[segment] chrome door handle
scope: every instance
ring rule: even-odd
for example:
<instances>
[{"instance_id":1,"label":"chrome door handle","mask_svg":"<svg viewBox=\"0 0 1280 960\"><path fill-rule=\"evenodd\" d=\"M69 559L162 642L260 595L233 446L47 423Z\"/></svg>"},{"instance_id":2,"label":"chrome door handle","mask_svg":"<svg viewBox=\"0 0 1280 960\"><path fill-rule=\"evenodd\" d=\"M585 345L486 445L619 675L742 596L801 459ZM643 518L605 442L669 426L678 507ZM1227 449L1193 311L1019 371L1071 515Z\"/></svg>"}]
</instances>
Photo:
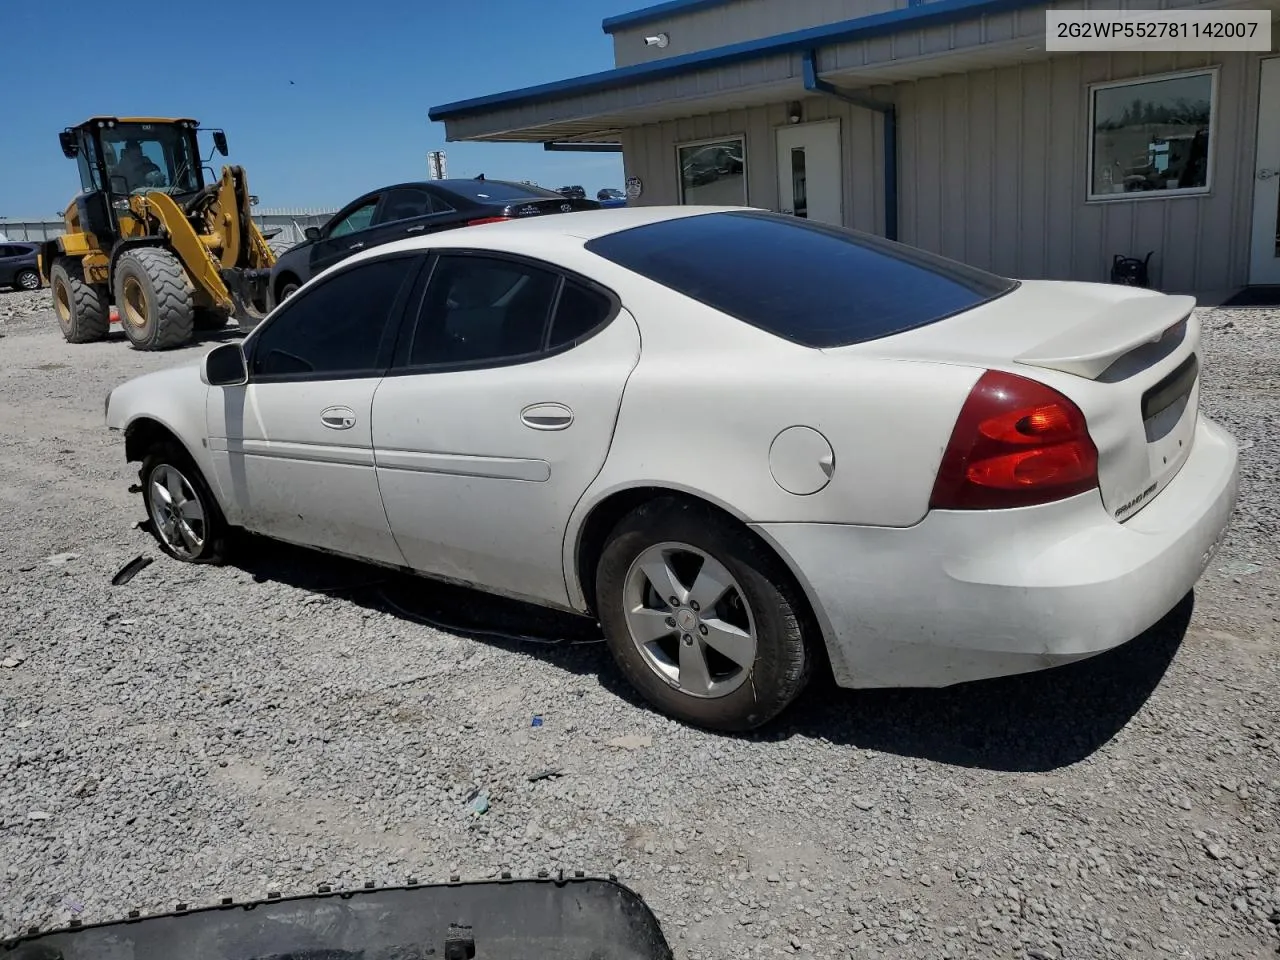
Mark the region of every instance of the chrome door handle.
<instances>
[{"instance_id":1,"label":"chrome door handle","mask_svg":"<svg viewBox=\"0 0 1280 960\"><path fill-rule=\"evenodd\" d=\"M349 429L355 425L356 421L355 413L349 407L336 406L325 409L321 414L321 422L328 428L340 430Z\"/></svg>"},{"instance_id":2,"label":"chrome door handle","mask_svg":"<svg viewBox=\"0 0 1280 960\"><path fill-rule=\"evenodd\" d=\"M406 229L405 233L414 233L421 232L425 230L425 225L416 225Z\"/></svg>"},{"instance_id":3,"label":"chrome door handle","mask_svg":"<svg viewBox=\"0 0 1280 960\"><path fill-rule=\"evenodd\" d=\"M349 246L348 250L355 250L363 248L365 246L364 242L358 242Z\"/></svg>"},{"instance_id":4,"label":"chrome door handle","mask_svg":"<svg viewBox=\"0 0 1280 960\"><path fill-rule=\"evenodd\" d=\"M1275 177L1280 176L1280 170L1275 170L1263 168L1258 171L1257 176L1257 180L1266 180Z\"/></svg>"},{"instance_id":5,"label":"chrome door handle","mask_svg":"<svg viewBox=\"0 0 1280 960\"><path fill-rule=\"evenodd\" d=\"M574 417L572 410L563 404L552 402L546 402L529 405L522 410L520 416L522 423L532 429L544 431L556 431L566 429L573 423Z\"/></svg>"}]
</instances>

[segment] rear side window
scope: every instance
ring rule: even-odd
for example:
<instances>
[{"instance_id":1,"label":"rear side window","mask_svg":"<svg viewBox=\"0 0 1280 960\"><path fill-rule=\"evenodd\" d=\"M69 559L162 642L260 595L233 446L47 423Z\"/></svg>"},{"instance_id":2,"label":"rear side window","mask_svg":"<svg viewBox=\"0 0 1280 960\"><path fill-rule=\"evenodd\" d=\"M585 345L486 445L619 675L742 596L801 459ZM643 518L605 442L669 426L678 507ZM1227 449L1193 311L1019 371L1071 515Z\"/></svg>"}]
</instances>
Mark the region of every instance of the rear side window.
<instances>
[{"instance_id":1,"label":"rear side window","mask_svg":"<svg viewBox=\"0 0 1280 960\"><path fill-rule=\"evenodd\" d=\"M609 298L576 282L566 280L557 305L548 342L548 349L553 350L576 341L605 321L612 311L613 305Z\"/></svg>"},{"instance_id":2,"label":"rear side window","mask_svg":"<svg viewBox=\"0 0 1280 960\"><path fill-rule=\"evenodd\" d=\"M792 342L815 348L835 347L869 341L919 327L982 304L1017 287L1016 282L903 245L846 229L769 213L735 212L698 215L655 223L599 237L585 244L588 250L693 299Z\"/></svg>"},{"instance_id":3,"label":"rear side window","mask_svg":"<svg viewBox=\"0 0 1280 960\"><path fill-rule=\"evenodd\" d=\"M559 279L556 274L524 263L480 256L443 255L437 260L422 304L410 351L410 365L462 365L504 361L537 353L541 348Z\"/></svg>"},{"instance_id":4,"label":"rear side window","mask_svg":"<svg viewBox=\"0 0 1280 960\"><path fill-rule=\"evenodd\" d=\"M336 379L376 375L380 370L379 351L401 287L414 276L420 263L419 258L401 256L356 265L291 298L258 336L252 350L252 373L258 377L302 377L308 379L326 375Z\"/></svg>"}]
</instances>

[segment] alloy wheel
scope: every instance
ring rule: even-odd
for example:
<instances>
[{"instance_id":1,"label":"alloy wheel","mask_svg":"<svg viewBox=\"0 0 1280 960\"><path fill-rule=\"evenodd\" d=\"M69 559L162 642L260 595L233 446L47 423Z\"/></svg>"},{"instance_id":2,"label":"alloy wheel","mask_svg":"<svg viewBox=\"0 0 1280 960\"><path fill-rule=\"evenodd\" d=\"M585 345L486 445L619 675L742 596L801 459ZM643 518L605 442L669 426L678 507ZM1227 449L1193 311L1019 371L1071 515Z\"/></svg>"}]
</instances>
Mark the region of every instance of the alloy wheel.
<instances>
[{"instance_id":1,"label":"alloy wheel","mask_svg":"<svg viewBox=\"0 0 1280 960\"><path fill-rule=\"evenodd\" d=\"M203 507L195 490L189 480L175 466L161 463L152 470L148 486L148 499L156 532L166 546L176 555L185 559L196 559L204 548L207 533L207 524Z\"/></svg>"},{"instance_id":2,"label":"alloy wheel","mask_svg":"<svg viewBox=\"0 0 1280 960\"><path fill-rule=\"evenodd\" d=\"M693 697L714 698L726 696L741 686L749 677L758 652L755 622L741 586L724 565L704 551L686 543L666 542L647 547L632 563L626 576L623 597L628 633L647 666L668 684Z\"/></svg>"}]
</instances>

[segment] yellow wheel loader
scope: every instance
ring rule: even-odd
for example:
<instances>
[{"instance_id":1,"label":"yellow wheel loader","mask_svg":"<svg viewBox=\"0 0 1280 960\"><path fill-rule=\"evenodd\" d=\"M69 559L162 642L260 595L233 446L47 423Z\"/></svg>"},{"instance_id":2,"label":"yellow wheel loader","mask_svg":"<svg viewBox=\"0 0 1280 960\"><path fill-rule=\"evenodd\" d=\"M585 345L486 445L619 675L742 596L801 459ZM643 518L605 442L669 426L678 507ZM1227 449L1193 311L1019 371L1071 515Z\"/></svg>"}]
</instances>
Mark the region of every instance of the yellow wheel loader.
<instances>
[{"instance_id":1,"label":"yellow wheel loader","mask_svg":"<svg viewBox=\"0 0 1280 960\"><path fill-rule=\"evenodd\" d=\"M109 331L111 305L115 305L122 326L135 349L170 350L190 342L196 329L218 329L234 318L242 330L252 329L266 314L268 277L276 255L250 216L252 199L243 167L227 165L207 183L197 137L199 124L193 119L94 117L59 134L63 155L78 162L82 189L65 211L65 234L41 245L40 272L51 288L55 309L66 341L80 343L103 339ZM228 144L222 130L212 130L214 150L226 157Z\"/></svg>"}]
</instances>

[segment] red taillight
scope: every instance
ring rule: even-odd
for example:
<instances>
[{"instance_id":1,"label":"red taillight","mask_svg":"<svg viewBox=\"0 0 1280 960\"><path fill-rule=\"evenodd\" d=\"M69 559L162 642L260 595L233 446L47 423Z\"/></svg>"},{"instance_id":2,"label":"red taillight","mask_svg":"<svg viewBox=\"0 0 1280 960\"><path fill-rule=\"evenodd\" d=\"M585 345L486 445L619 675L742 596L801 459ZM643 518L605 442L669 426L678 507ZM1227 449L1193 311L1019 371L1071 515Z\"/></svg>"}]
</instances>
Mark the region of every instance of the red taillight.
<instances>
[{"instance_id":1,"label":"red taillight","mask_svg":"<svg viewBox=\"0 0 1280 960\"><path fill-rule=\"evenodd\" d=\"M935 482L930 504L935 509L994 509L1035 505L1072 496L1097 487L1097 451L1082 413L1072 401L1044 384L1017 375L988 370L971 390L953 430Z\"/></svg>"},{"instance_id":2,"label":"red taillight","mask_svg":"<svg viewBox=\"0 0 1280 960\"><path fill-rule=\"evenodd\" d=\"M466 225L471 226L491 223L504 222L512 218L499 216L497 217L486 217L468 221Z\"/></svg>"}]
</instances>

